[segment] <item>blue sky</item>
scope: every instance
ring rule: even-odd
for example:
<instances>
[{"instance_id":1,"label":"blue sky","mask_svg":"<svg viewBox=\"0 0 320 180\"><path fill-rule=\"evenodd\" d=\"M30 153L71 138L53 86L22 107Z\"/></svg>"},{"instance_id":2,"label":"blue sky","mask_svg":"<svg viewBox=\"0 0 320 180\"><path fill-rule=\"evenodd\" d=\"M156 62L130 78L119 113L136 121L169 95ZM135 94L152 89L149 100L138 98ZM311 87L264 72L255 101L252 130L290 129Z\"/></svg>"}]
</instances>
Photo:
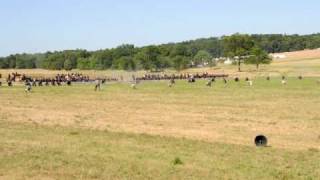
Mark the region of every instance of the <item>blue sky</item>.
<instances>
[{"instance_id":1,"label":"blue sky","mask_svg":"<svg viewBox=\"0 0 320 180\"><path fill-rule=\"evenodd\" d=\"M297 1L293 0L266 0L262 1L254 0L171 0L1 0L0 5L0 56L5 56L14 53L20 53L25 52L29 53L78 48L93 50L115 47L125 43L130 43L138 46L171 42L175 42L205 37L218 36L239 32L244 33L269 33L306 34L320 32L320 0Z\"/></svg>"}]
</instances>

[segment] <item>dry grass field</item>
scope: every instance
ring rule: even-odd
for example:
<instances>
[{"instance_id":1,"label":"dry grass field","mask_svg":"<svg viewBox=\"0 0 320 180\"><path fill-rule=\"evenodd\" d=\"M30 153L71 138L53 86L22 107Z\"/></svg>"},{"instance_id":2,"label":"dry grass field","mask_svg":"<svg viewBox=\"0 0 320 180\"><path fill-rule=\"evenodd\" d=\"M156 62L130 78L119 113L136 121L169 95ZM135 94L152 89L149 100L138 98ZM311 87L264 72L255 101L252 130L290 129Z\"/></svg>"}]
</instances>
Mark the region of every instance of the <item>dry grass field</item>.
<instances>
[{"instance_id":1,"label":"dry grass field","mask_svg":"<svg viewBox=\"0 0 320 180\"><path fill-rule=\"evenodd\" d=\"M186 72L206 71L229 74L243 78L238 84L230 79L227 85L218 80L210 87L205 86L206 81L202 80L192 84L179 80L174 87L169 88L166 81L150 82L143 82L133 89L126 83L105 84L100 92L93 92L93 85L83 84L75 84L70 87L34 87L31 94L26 94L22 85L12 87L0 86L0 179L215 179L316 179L320 177L320 86L317 82L320 72L320 59L276 61L269 66L262 66L260 71L256 71L253 66L243 66L244 72L237 73L234 66L220 66L210 69L191 69ZM83 73L99 76L131 76L131 72L109 71L83 71ZM259 134L265 134L269 139L269 146L265 148L256 148L253 143L254 137ZM55 75L56 71L34 70L19 70L28 74L39 75ZM249 87L243 79L246 75L254 79L253 86ZM289 76L287 85L282 85L279 77L284 74ZM271 81L265 80L264 75L271 75ZM301 81L296 76L301 74L306 77ZM0 70L3 75L12 70Z\"/></svg>"}]
</instances>

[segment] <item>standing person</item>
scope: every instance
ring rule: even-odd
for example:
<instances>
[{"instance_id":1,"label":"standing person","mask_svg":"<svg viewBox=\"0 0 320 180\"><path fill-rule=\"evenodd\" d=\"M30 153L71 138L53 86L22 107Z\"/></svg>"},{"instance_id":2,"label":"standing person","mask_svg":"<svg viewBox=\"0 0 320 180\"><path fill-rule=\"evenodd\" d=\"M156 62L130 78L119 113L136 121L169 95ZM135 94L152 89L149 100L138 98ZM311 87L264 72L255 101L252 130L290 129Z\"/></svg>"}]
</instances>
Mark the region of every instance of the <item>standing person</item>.
<instances>
[{"instance_id":1,"label":"standing person","mask_svg":"<svg viewBox=\"0 0 320 180\"><path fill-rule=\"evenodd\" d=\"M13 85L11 80L8 80L7 82L9 87L11 87Z\"/></svg>"},{"instance_id":2,"label":"standing person","mask_svg":"<svg viewBox=\"0 0 320 180\"><path fill-rule=\"evenodd\" d=\"M286 85L287 83L288 82L284 79L281 81L282 85Z\"/></svg>"},{"instance_id":3,"label":"standing person","mask_svg":"<svg viewBox=\"0 0 320 180\"><path fill-rule=\"evenodd\" d=\"M136 82L136 78L134 74L132 74L132 81L135 82Z\"/></svg>"},{"instance_id":4,"label":"standing person","mask_svg":"<svg viewBox=\"0 0 320 180\"><path fill-rule=\"evenodd\" d=\"M269 81L270 81L270 76L267 76L266 80Z\"/></svg>"},{"instance_id":5,"label":"standing person","mask_svg":"<svg viewBox=\"0 0 320 180\"><path fill-rule=\"evenodd\" d=\"M284 76L282 76L282 82L281 80L282 85L286 85L287 83L286 77Z\"/></svg>"},{"instance_id":6,"label":"standing person","mask_svg":"<svg viewBox=\"0 0 320 180\"><path fill-rule=\"evenodd\" d=\"M211 87L213 81L212 80L211 78L206 84L206 86Z\"/></svg>"},{"instance_id":7,"label":"standing person","mask_svg":"<svg viewBox=\"0 0 320 180\"><path fill-rule=\"evenodd\" d=\"M170 80L169 85L167 86L171 87L175 84L175 80L173 76Z\"/></svg>"},{"instance_id":8,"label":"standing person","mask_svg":"<svg viewBox=\"0 0 320 180\"><path fill-rule=\"evenodd\" d=\"M72 80L70 76L68 74L66 77L67 85L70 86L71 86L71 82Z\"/></svg>"},{"instance_id":9,"label":"standing person","mask_svg":"<svg viewBox=\"0 0 320 180\"><path fill-rule=\"evenodd\" d=\"M26 80L25 85L25 91L26 93L31 92L32 89L32 85L29 80Z\"/></svg>"},{"instance_id":10,"label":"standing person","mask_svg":"<svg viewBox=\"0 0 320 180\"><path fill-rule=\"evenodd\" d=\"M136 88L137 84L137 80L134 74L132 76L132 80L131 87L132 89L136 89L137 87Z\"/></svg>"},{"instance_id":11,"label":"standing person","mask_svg":"<svg viewBox=\"0 0 320 180\"><path fill-rule=\"evenodd\" d=\"M100 92L101 88L101 80L100 79L96 79L95 82L95 91L99 90Z\"/></svg>"},{"instance_id":12,"label":"standing person","mask_svg":"<svg viewBox=\"0 0 320 180\"><path fill-rule=\"evenodd\" d=\"M136 83L134 81L131 85L132 90L133 89L136 89Z\"/></svg>"},{"instance_id":13,"label":"standing person","mask_svg":"<svg viewBox=\"0 0 320 180\"><path fill-rule=\"evenodd\" d=\"M225 84L227 84L227 82L226 78L223 78L224 85Z\"/></svg>"}]
</instances>

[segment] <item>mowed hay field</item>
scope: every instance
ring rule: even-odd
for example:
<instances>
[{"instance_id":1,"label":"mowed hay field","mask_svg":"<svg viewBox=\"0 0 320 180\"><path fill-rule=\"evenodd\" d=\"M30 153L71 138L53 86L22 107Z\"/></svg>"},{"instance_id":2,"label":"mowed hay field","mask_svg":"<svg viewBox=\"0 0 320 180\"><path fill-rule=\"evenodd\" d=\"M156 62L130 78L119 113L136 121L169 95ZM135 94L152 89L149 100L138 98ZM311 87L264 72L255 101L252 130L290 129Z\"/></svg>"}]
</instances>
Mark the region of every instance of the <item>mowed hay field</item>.
<instances>
[{"instance_id":1,"label":"mowed hay field","mask_svg":"<svg viewBox=\"0 0 320 180\"><path fill-rule=\"evenodd\" d=\"M270 82L260 78L255 79L253 87L249 87L243 80L239 83L230 80L226 87L220 79L210 87L205 86L205 81L198 81L194 84L189 84L184 81L178 81L175 87L169 88L166 81L140 83L134 91L127 83L105 84L100 92L93 92L93 85L75 84L70 87L35 87L32 93L26 94L23 86L0 87L1 102L0 111L0 179L7 179L203 179L221 178L230 179L300 179L317 179L320 175L320 85L316 83L317 78L306 78L300 81L295 77L290 77L286 86L281 85L279 77L273 77ZM253 143L254 137L259 134L265 134L269 139L269 148L256 148Z\"/></svg>"},{"instance_id":2,"label":"mowed hay field","mask_svg":"<svg viewBox=\"0 0 320 180\"><path fill-rule=\"evenodd\" d=\"M278 60L267 66L263 65L258 72L254 66L243 65L243 72L235 72L236 67L222 65L206 69L190 69L183 72L198 72L202 71L231 74L227 86L219 79L210 87L205 86L206 80L200 80L193 84L189 84L185 81L178 81L174 87L169 88L166 81L143 82L133 90L127 82L102 85L102 91L94 92L93 84L74 84L70 87L34 87L31 93L25 94L23 84L16 84L12 87L8 87L4 84L0 89L0 179L320 179L320 86L318 82L320 74L320 58ZM51 77L58 73L67 73L60 71L34 70L0 70L3 78L10 72L26 73L26 75ZM109 76L115 77L124 76L127 81L134 72L110 71L75 71L98 77ZM268 147L258 149L254 144L254 137L262 133L268 137ZM281 75L288 75L288 85L281 85ZM253 78L253 86L249 87L243 77ZM232 80L235 75L242 78L238 84ZM266 75L272 76L270 82L265 79ZM303 80L297 79L298 74L304 76ZM140 71L135 74L140 75L145 72Z\"/></svg>"}]
</instances>

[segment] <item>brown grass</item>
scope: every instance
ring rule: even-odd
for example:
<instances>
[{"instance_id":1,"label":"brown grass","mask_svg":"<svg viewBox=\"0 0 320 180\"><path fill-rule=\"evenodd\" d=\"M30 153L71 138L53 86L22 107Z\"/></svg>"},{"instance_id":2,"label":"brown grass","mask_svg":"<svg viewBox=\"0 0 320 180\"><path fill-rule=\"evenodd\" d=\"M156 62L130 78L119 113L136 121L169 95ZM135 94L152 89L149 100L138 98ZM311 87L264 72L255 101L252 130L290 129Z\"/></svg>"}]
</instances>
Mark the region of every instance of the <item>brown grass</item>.
<instances>
[{"instance_id":1,"label":"brown grass","mask_svg":"<svg viewBox=\"0 0 320 180\"><path fill-rule=\"evenodd\" d=\"M107 85L102 92L94 92L91 86L80 85L71 87L34 88L34 93L27 95L23 92L22 87L16 87L12 90L8 89L2 90L0 114L6 121L27 122L39 124L68 126L102 130L107 129L119 132L129 132L188 138L216 142L247 145L251 146L254 136L261 133L266 134L270 139L271 145L278 148L300 149L319 148L319 141L318 143L320 111L318 111L319 97L319 88L316 84L314 79L308 79L301 82L293 78L287 87L280 86L280 79L273 79L270 83L262 79L254 81L254 88L247 87L243 81L241 85L233 83L226 87L220 82L210 89L204 86L205 82L199 82L191 86L183 82L178 82L177 86L171 89L167 87L166 83L148 83L139 85L137 90L133 90L126 84Z\"/></svg>"}]
</instances>

